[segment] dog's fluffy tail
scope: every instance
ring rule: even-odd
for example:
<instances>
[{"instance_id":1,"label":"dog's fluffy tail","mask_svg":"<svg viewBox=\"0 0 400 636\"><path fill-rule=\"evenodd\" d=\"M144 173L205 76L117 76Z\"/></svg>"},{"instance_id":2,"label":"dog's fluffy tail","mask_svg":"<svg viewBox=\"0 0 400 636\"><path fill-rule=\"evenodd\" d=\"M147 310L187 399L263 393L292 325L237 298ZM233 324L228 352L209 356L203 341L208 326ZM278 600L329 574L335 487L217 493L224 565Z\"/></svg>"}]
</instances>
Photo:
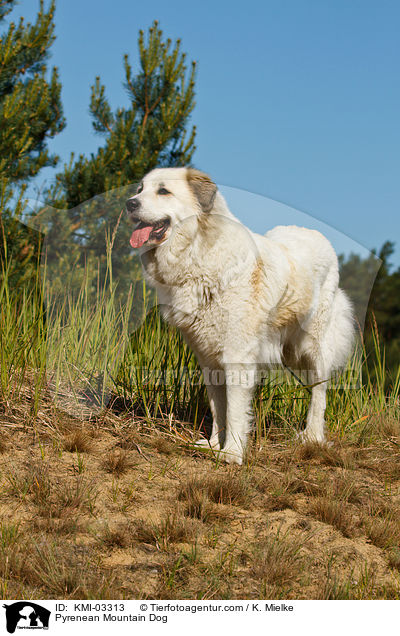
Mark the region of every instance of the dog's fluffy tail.
<instances>
[{"instance_id":1,"label":"dog's fluffy tail","mask_svg":"<svg viewBox=\"0 0 400 636\"><path fill-rule=\"evenodd\" d=\"M355 325L352 305L346 294L342 289L338 288L335 295L332 309L331 322L329 332L329 336L331 340L331 345L334 352L333 368L337 369L345 366L351 354L354 345L355 335Z\"/></svg>"}]
</instances>

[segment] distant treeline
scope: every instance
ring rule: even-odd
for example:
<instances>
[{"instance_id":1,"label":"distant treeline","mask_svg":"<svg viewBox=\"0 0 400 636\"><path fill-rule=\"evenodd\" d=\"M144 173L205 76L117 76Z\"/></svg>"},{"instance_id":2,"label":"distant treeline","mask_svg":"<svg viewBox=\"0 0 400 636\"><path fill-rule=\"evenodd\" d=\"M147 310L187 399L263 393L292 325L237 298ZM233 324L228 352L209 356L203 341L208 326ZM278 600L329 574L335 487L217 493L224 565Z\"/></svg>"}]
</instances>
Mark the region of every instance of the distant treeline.
<instances>
[{"instance_id":1,"label":"distant treeline","mask_svg":"<svg viewBox=\"0 0 400 636\"><path fill-rule=\"evenodd\" d=\"M361 259L359 255L352 254L347 258L340 256L341 285L349 294L355 307L357 316L362 318L367 306L364 330L364 341L367 352L373 352L373 332L376 327L381 346L386 350L386 365L393 379L397 372L400 362L400 267L395 269L390 261L396 244L387 240L377 254L372 254L368 259ZM381 260L381 265L376 273L377 265L376 256ZM369 288L377 273L372 289Z\"/></svg>"}]
</instances>

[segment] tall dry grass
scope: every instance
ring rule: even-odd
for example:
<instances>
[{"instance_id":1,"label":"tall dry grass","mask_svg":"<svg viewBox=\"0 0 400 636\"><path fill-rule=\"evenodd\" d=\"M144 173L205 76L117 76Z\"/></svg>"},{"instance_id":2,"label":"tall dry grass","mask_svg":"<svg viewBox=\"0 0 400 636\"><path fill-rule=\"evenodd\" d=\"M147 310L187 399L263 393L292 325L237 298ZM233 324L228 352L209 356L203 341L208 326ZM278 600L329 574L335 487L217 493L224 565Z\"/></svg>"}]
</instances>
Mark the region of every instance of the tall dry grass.
<instances>
[{"instance_id":1,"label":"tall dry grass","mask_svg":"<svg viewBox=\"0 0 400 636\"><path fill-rule=\"evenodd\" d=\"M113 402L118 408L131 409L150 420L157 418L190 422L196 427L203 425L208 416L207 396L196 360L178 332L163 322L151 292L140 279L133 280L127 295L118 294L118 283L112 275L111 252L109 248L107 273L103 281L93 264L88 264L85 272L79 271L80 285L66 283L62 292L53 288L45 262L37 269L33 284L15 289L11 281L12 259L3 257L0 275L0 397L3 408L12 408L29 386L32 417L34 417L44 396L50 394L59 406L76 414L97 412ZM397 436L399 416L400 367L388 386L384 347L375 328L374 333L374 381L370 376L366 352L361 341L348 364L329 389L326 416L328 427L337 437L366 444L379 432ZM256 393L254 400L256 437L267 436L272 425L290 429L302 427L310 398L309 389L288 373L284 376L268 378Z\"/></svg>"}]
</instances>

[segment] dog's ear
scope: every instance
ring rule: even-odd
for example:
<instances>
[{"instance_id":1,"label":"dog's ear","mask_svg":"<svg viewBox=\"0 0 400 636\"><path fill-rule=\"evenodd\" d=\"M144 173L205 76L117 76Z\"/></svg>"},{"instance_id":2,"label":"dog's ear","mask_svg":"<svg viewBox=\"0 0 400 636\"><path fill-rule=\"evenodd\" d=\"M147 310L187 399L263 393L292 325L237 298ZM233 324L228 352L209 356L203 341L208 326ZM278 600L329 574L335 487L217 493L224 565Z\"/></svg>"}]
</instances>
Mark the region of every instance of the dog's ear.
<instances>
[{"instance_id":1,"label":"dog's ear","mask_svg":"<svg viewBox=\"0 0 400 636\"><path fill-rule=\"evenodd\" d=\"M196 169L188 168L187 171L187 179L189 186L197 199L203 211L207 213L212 210L217 190L217 186L208 175Z\"/></svg>"}]
</instances>

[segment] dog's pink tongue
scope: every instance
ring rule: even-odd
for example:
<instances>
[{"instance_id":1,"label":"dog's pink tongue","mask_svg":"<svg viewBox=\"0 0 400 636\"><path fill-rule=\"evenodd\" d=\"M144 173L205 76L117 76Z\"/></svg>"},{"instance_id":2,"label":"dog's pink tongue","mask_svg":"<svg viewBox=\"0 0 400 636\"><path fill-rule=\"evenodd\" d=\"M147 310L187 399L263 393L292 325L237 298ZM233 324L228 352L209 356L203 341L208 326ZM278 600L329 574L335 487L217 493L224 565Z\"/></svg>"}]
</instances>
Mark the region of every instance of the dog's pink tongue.
<instances>
[{"instance_id":1,"label":"dog's pink tongue","mask_svg":"<svg viewBox=\"0 0 400 636\"><path fill-rule=\"evenodd\" d=\"M153 228L151 225L143 227L134 231L130 239L130 245L134 248L138 248L142 246L148 239Z\"/></svg>"}]
</instances>

